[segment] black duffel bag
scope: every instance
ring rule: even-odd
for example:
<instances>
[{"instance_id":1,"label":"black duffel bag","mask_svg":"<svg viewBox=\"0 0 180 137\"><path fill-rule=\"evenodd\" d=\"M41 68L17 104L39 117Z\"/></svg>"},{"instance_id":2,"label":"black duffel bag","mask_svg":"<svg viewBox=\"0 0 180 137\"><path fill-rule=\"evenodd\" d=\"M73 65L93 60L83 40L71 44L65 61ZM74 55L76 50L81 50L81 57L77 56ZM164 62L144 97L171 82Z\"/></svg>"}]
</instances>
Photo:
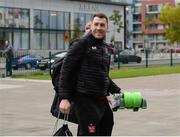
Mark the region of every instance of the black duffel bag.
<instances>
[{"instance_id":1,"label":"black duffel bag","mask_svg":"<svg viewBox=\"0 0 180 137\"><path fill-rule=\"evenodd\" d=\"M56 92L51 106L51 114L55 117L60 119L64 119L65 115L62 113L60 113L60 115L59 112L60 112L59 109L59 105L61 100L58 96ZM74 104L72 100L71 102L71 106L70 111L68 115L68 121L73 123L78 124L77 117L76 119ZM59 114L59 115L58 117L58 114Z\"/></svg>"},{"instance_id":2,"label":"black duffel bag","mask_svg":"<svg viewBox=\"0 0 180 137\"><path fill-rule=\"evenodd\" d=\"M70 115L67 114L65 115L64 116L64 122L62 126L63 127L60 127L54 134L53 132L53 136L73 136L73 135L69 128L68 127L68 116ZM58 117L57 120L55 124L55 128L57 128L58 124ZM60 113L60 111L58 114L59 117Z\"/></svg>"}]
</instances>

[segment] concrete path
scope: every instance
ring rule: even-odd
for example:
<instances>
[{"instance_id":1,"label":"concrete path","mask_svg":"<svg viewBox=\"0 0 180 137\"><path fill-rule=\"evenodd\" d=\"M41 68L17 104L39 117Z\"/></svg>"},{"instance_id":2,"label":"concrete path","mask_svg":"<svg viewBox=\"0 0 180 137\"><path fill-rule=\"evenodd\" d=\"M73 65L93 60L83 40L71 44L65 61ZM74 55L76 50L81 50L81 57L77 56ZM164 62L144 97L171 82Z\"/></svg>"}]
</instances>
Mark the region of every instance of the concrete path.
<instances>
[{"instance_id":1,"label":"concrete path","mask_svg":"<svg viewBox=\"0 0 180 137\"><path fill-rule=\"evenodd\" d=\"M148 109L135 112L131 110L119 110L116 112L114 112L115 119L115 123L113 131L113 136L142 136L150 136L148 135L157 136L172 136L174 135L179 136L180 134L179 126L180 128L180 74L173 74L169 75L153 76L135 78L121 79L113 80L125 91L138 91L142 92L144 98L146 98L148 102ZM47 136L52 135L54 124L56 119L51 116L50 112L50 108L51 102L53 98L54 92L52 89L51 81L47 81L27 80L22 79L16 80L8 78L0 79L0 136L21 136ZM69 123L69 127L75 136L76 134L77 125ZM62 122L60 120L60 125Z\"/></svg>"}]
</instances>

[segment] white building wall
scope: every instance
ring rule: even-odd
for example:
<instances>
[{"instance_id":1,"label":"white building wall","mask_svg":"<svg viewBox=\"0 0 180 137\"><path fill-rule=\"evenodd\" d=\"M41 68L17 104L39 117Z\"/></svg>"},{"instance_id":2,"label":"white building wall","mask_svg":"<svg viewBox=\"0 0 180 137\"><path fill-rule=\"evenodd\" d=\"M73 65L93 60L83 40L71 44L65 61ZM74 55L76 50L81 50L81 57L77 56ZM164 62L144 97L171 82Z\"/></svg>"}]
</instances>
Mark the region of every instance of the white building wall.
<instances>
[{"instance_id":1,"label":"white building wall","mask_svg":"<svg viewBox=\"0 0 180 137\"><path fill-rule=\"evenodd\" d=\"M108 17L112 15L114 9L115 10L119 10L122 15L122 21L124 25L124 23L123 18L124 20L124 13L123 6L113 5L101 4L97 3L79 2L75 1L57 0L0 0L0 6L3 7L8 7L25 8L30 9L30 27L33 28L33 9L50 10L58 11L62 11L71 12L71 30L73 27L73 14L74 12L81 13L88 13L92 14L97 12L101 12L106 14ZM116 31L115 40L118 41L122 41L122 45L124 48L124 30L122 27L121 32L122 33L117 33ZM114 27L112 22L110 20L109 23L109 30L106 37L106 41L109 42L113 33L112 34L113 30ZM31 33L30 41L32 42L30 43L32 46L34 40L32 34L33 34L31 30L30 35Z\"/></svg>"}]
</instances>

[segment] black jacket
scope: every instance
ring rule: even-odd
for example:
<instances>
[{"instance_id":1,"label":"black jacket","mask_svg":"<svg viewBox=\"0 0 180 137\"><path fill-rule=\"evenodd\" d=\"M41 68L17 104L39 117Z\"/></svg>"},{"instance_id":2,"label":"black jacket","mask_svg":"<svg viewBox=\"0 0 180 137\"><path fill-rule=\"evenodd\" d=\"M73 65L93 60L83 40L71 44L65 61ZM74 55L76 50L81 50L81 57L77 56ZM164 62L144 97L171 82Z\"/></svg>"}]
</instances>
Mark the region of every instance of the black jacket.
<instances>
[{"instance_id":1,"label":"black jacket","mask_svg":"<svg viewBox=\"0 0 180 137\"><path fill-rule=\"evenodd\" d=\"M10 59L11 61L14 56L14 50L12 46L10 44L5 50L3 53L3 55L7 58L8 62Z\"/></svg>"},{"instance_id":2,"label":"black jacket","mask_svg":"<svg viewBox=\"0 0 180 137\"><path fill-rule=\"evenodd\" d=\"M116 86L116 84L110 79L109 75L109 71L110 57L108 53L108 45L101 40L94 38L92 34L89 34L89 35L77 41L73 42L73 44L70 48L64 60L64 62L62 66L60 77L58 95L62 98L72 98L74 93L81 93L89 95L98 96L105 96L109 94L109 92L113 94L114 93L118 93L120 92L120 88Z\"/></svg>"}]
</instances>

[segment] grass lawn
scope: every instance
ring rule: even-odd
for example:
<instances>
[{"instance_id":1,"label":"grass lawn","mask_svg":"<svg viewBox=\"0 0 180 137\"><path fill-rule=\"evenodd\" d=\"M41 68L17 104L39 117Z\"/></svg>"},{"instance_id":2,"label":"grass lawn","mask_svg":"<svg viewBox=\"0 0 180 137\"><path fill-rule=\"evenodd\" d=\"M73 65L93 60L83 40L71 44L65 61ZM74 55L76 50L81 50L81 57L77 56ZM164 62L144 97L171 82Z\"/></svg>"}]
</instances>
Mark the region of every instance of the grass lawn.
<instances>
[{"instance_id":1,"label":"grass lawn","mask_svg":"<svg viewBox=\"0 0 180 137\"><path fill-rule=\"evenodd\" d=\"M148 76L156 75L169 74L180 73L180 66L172 66L174 67L166 66L159 66L157 67L141 68L124 68L117 70L110 70L110 76L112 79L125 78L135 77ZM32 72L34 73L24 74L15 74L14 73L13 78L24 78L28 79L45 80L51 80L51 78L48 72Z\"/></svg>"},{"instance_id":2,"label":"grass lawn","mask_svg":"<svg viewBox=\"0 0 180 137\"><path fill-rule=\"evenodd\" d=\"M115 79L122 78L138 77L147 76L157 75L168 74L180 73L180 66L172 66L174 67L166 66L168 67L164 66L162 67L153 67L145 68L129 69L115 70L111 70L110 73L111 78Z\"/></svg>"},{"instance_id":3,"label":"grass lawn","mask_svg":"<svg viewBox=\"0 0 180 137\"><path fill-rule=\"evenodd\" d=\"M31 72L33 73L21 74L15 74L14 73L13 78L23 78L28 79L43 80L51 80L51 78L48 72Z\"/></svg>"}]
</instances>

